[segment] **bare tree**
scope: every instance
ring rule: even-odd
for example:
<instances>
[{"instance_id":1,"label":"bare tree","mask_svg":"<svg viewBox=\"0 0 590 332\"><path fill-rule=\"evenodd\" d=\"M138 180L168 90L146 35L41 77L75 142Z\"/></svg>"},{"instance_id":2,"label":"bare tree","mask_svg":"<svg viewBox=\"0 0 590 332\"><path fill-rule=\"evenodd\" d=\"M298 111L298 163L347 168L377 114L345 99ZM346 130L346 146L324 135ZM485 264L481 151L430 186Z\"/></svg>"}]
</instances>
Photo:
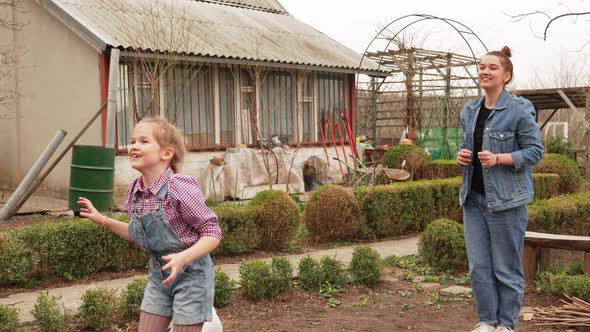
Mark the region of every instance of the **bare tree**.
<instances>
[{"instance_id":1,"label":"bare tree","mask_svg":"<svg viewBox=\"0 0 590 332\"><path fill-rule=\"evenodd\" d=\"M135 11L131 12L124 8L120 8L123 36L129 44L139 46L135 51L137 55L123 60L131 69L129 79L131 107L137 121L150 114L165 114L172 123L176 123L178 118L178 107L183 95L179 92L165 102L160 102L160 92L162 84L166 84L166 89L170 91L183 91L190 82L201 77L203 64L195 61L187 61L182 55L189 53L197 54L203 47L206 41L206 35L195 37L197 23L186 14L188 9L188 3L178 4L178 1L156 0L151 0L138 4L140 21L128 19L127 14L136 15ZM143 88L149 88L149 95L141 95L143 106L137 105L138 98L135 86ZM178 70L180 77L176 76Z\"/></svg>"},{"instance_id":2,"label":"bare tree","mask_svg":"<svg viewBox=\"0 0 590 332\"><path fill-rule=\"evenodd\" d=\"M535 37L541 38L546 41L547 39L548 32L551 26L558 21L561 21L567 18L575 18L576 22L579 18L590 15L590 11L571 11L557 15L550 15L543 11L536 10L531 12L524 13L513 15L507 15L515 22L519 22L531 17L536 16L543 16L547 21L543 30L542 36L540 36L535 33ZM578 51L580 51L590 44L590 40L587 40Z\"/></svg>"},{"instance_id":3,"label":"bare tree","mask_svg":"<svg viewBox=\"0 0 590 332\"><path fill-rule=\"evenodd\" d=\"M7 41L0 41L0 106L2 110L0 113L0 118L11 118L16 115L13 111L20 93L17 87L16 80L17 71L19 64L19 60L24 53L24 49L17 46L12 38ZM16 14L24 12L21 1L17 0L0 0L0 35L9 35L23 28L23 23L16 21Z\"/></svg>"}]
</instances>

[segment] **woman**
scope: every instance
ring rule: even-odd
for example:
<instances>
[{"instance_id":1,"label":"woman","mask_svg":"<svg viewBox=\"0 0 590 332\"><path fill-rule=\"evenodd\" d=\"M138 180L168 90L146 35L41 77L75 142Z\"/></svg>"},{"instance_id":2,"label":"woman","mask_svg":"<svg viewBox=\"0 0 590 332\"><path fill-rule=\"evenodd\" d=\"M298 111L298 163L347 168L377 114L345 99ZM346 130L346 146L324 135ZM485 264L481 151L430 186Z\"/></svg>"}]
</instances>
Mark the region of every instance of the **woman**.
<instances>
[{"instance_id":1,"label":"woman","mask_svg":"<svg viewBox=\"0 0 590 332\"><path fill-rule=\"evenodd\" d=\"M510 95L505 87L513 78L513 68L510 49L505 46L502 50L489 52L482 59L479 65L479 82L485 93L483 97L467 102L461 113L461 126L463 138L457 156L457 162L464 167L463 177L459 200L463 210L464 233L468 256L470 277L480 322L472 332L507 332L515 330L524 293L524 276L522 268L522 253L528 217L527 205L533 201L533 186L530 168L541 160L543 151L533 105L526 99Z\"/></svg>"}]
</instances>

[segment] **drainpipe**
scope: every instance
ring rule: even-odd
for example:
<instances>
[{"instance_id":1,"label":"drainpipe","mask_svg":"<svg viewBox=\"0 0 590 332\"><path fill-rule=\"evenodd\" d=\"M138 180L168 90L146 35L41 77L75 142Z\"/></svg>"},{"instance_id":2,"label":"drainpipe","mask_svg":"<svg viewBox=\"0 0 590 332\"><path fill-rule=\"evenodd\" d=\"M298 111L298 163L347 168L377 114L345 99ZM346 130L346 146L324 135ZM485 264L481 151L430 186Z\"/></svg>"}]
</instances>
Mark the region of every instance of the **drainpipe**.
<instances>
[{"instance_id":1,"label":"drainpipe","mask_svg":"<svg viewBox=\"0 0 590 332\"><path fill-rule=\"evenodd\" d=\"M34 180L35 180L50 158L55 152L67 134L63 129L60 129L27 174L21 182L4 207L0 211L0 220L5 220L13 216L18 209L18 204L29 189Z\"/></svg>"},{"instance_id":2,"label":"drainpipe","mask_svg":"<svg viewBox=\"0 0 590 332\"><path fill-rule=\"evenodd\" d=\"M108 99L107 112L106 127L105 148L115 148L115 115L117 107L117 95L119 91L119 62L120 50L112 47L110 55L109 82L108 80Z\"/></svg>"}]
</instances>

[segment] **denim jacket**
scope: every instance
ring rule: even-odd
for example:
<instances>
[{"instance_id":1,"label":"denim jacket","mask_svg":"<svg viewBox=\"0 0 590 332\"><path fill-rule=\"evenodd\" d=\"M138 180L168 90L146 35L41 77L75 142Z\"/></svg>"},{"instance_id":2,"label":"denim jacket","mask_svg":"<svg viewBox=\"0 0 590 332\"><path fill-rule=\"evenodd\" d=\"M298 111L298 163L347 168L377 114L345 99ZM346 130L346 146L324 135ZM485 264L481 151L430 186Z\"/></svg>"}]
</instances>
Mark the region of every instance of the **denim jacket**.
<instances>
[{"instance_id":1,"label":"denim jacket","mask_svg":"<svg viewBox=\"0 0 590 332\"><path fill-rule=\"evenodd\" d=\"M502 153L511 153L514 165L498 165L490 167L482 166L482 172L488 209L492 212L501 211L531 203L534 195L532 177L530 168L539 162L543 154L543 146L540 139L540 131L535 119L535 111L531 102L521 97L513 96L504 89L485 123L482 144L482 151L487 150L495 154ZM460 119L462 134L462 142L457 150L467 149L473 152L474 148L473 136L479 111L483 101L483 97L471 101L466 104L461 112ZM459 198L460 207L464 204L471 187L471 180L474 166L471 165L464 167L462 183Z\"/></svg>"}]
</instances>

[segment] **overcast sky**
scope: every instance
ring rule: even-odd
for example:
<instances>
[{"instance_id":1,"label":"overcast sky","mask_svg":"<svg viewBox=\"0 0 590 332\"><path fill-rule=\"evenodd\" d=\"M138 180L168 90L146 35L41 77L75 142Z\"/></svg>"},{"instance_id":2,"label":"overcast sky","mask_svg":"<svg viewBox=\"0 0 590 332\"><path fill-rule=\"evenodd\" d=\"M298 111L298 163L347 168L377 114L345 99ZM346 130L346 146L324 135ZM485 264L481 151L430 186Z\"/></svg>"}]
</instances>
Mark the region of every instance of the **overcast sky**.
<instances>
[{"instance_id":1,"label":"overcast sky","mask_svg":"<svg viewBox=\"0 0 590 332\"><path fill-rule=\"evenodd\" d=\"M338 0L280 0L291 14L320 31L358 52L363 53L367 46L381 28L404 15L415 14L428 14L455 20L465 25L475 32L490 50L500 49L504 45L510 46L513 52L512 58L515 69L514 88L554 87L560 72L568 71L573 76L568 80L590 85L590 44L586 45L590 40L590 15L579 18L565 18L551 24L546 42L534 35L542 36L548 18L541 15L534 15L520 22L513 22L508 15L524 13L538 10L553 16L572 11L590 11L590 0L567 0L563 1L549 0L499 0L493 1L443 0L412 0L408 1L378 0L348 1ZM425 48L467 52L461 37L443 22L430 21L424 24L418 23L405 30L408 34L417 36ZM474 40L472 44L477 56L481 56L485 52ZM396 32L411 20L406 20L392 26ZM382 45L377 45L372 50L383 49Z\"/></svg>"}]
</instances>

